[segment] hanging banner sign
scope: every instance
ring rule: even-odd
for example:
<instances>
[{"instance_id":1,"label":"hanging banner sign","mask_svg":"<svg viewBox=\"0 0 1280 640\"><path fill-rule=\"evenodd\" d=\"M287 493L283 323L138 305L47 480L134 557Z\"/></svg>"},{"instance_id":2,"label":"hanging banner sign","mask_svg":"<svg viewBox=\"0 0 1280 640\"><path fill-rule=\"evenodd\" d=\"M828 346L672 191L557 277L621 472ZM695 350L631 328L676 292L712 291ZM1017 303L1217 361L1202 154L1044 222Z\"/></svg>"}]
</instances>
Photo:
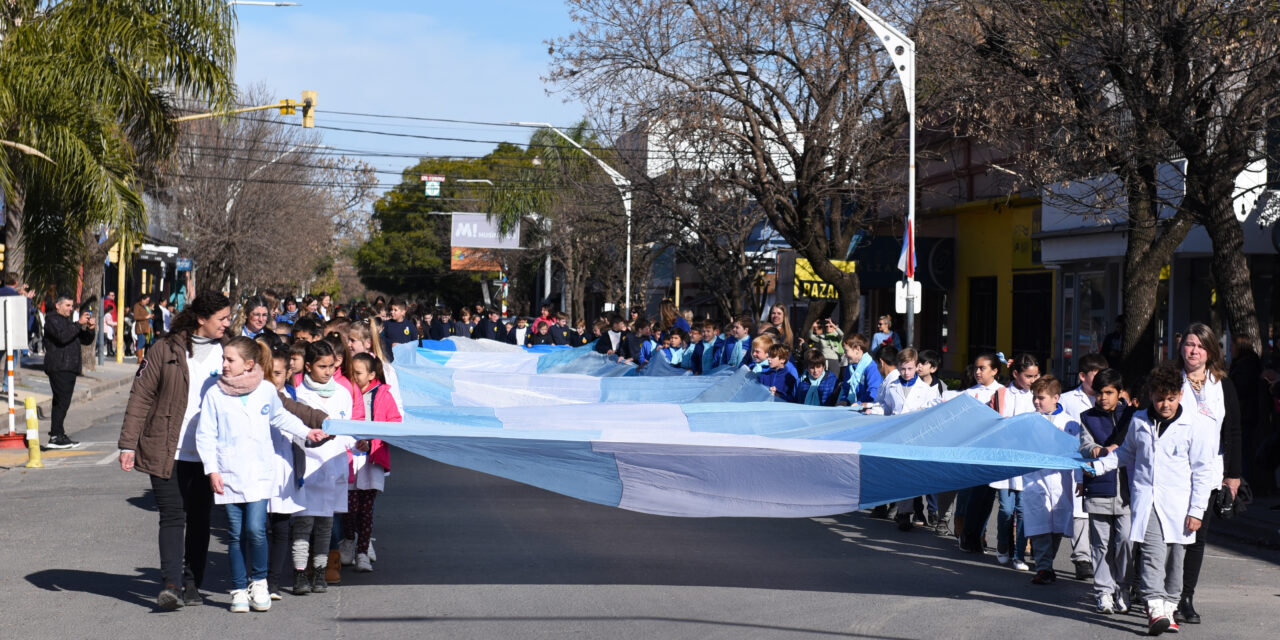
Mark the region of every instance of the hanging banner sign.
<instances>
[{"instance_id":1,"label":"hanging banner sign","mask_svg":"<svg viewBox=\"0 0 1280 640\"><path fill-rule=\"evenodd\" d=\"M424 182L425 194L430 197L436 197L440 195L441 191L441 184L446 180L446 176L434 174L422 174L420 179Z\"/></svg>"},{"instance_id":2,"label":"hanging banner sign","mask_svg":"<svg viewBox=\"0 0 1280 640\"><path fill-rule=\"evenodd\" d=\"M518 222L507 235L501 235L497 221L489 221L485 214L479 213L456 213L452 213L451 237L451 247L483 248L492 249L520 249L520 227Z\"/></svg>"},{"instance_id":3,"label":"hanging banner sign","mask_svg":"<svg viewBox=\"0 0 1280 640\"><path fill-rule=\"evenodd\" d=\"M795 258L794 287L793 294L796 299L838 299L838 293L833 285L822 280L813 269L809 260L802 258ZM853 273L855 269L855 261L840 261L832 260L832 264L842 271L849 273Z\"/></svg>"}]
</instances>

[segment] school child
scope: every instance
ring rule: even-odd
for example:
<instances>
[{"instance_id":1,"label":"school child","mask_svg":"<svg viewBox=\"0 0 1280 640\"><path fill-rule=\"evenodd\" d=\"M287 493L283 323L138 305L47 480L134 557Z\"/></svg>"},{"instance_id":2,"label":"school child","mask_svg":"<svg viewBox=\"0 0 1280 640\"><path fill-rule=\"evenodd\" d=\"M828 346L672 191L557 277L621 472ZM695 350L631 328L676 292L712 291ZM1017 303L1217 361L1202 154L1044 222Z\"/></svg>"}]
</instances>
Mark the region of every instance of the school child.
<instances>
[{"instance_id":1,"label":"school child","mask_svg":"<svg viewBox=\"0 0 1280 640\"><path fill-rule=\"evenodd\" d=\"M1094 407L1096 401L1092 383L1094 378L1098 372L1109 367L1106 358L1098 353L1091 353L1080 357L1078 364L1078 387L1062 395L1061 403L1065 412L1078 422L1084 412ZM1093 575L1089 537L1088 514L1083 510L1082 496L1076 495L1072 539L1072 561L1075 568L1075 578L1082 581Z\"/></svg>"},{"instance_id":2,"label":"school child","mask_svg":"<svg viewBox=\"0 0 1280 640\"><path fill-rule=\"evenodd\" d=\"M716 339L717 331L715 321L707 320L701 323L701 340L695 343L692 355L692 368L694 375L702 375L710 372L715 368L715 364L719 359L721 346Z\"/></svg>"},{"instance_id":3,"label":"school child","mask_svg":"<svg viewBox=\"0 0 1280 640\"><path fill-rule=\"evenodd\" d=\"M1031 543L1035 574L1031 582L1038 585L1053 584L1056 580L1053 564L1063 536L1070 535L1073 529L1072 519L1075 479L1080 472L1044 470L1024 475L1023 504L1023 516L1026 529L1025 533ZM1080 424L1068 415L1059 403L1061 384L1053 375L1047 374L1034 381L1031 386L1035 410L1058 429L1070 435L1079 437Z\"/></svg>"},{"instance_id":4,"label":"school child","mask_svg":"<svg viewBox=\"0 0 1280 640\"><path fill-rule=\"evenodd\" d=\"M984 553L984 532L995 498L995 491L987 485L962 490L957 497L957 508L954 522L960 550L967 553ZM998 413L1003 414L1008 389L998 381L1004 361L1003 353L983 353L976 357L973 364L974 385L961 393L989 406Z\"/></svg>"},{"instance_id":5,"label":"school child","mask_svg":"<svg viewBox=\"0 0 1280 640\"><path fill-rule=\"evenodd\" d=\"M293 325L292 333L291 334L295 341L308 342L312 342L321 338L324 333L319 323L313 319L308 317L301 317Z\"/></svg>"},{"instance_id":6,"label":"school child","mask_svg":"<svg viewBox=\"0 0 1280 640\"><path fill-rule=\"evenodd\" d=\"M1083 478L1083 508L1088 516L1095 603L1097 612L1106 614L1129 611L1128 588L1132 580L1130 573L1132 549L1129 539L1131 527L1131 484L1128 469L1111 469L1105 474ZM1118 449L1127 440L1134 409L1119 400L1124 378L1115 369L1103 369L1091 378L1097 404L1080 416L1080 455L1090 458L1100 457Z\"/></svg>"},{"instance_id":7,"label":"school child","mask_svg":"<svg viewBox=\"0 0 1280 640\"><path fill-rule=\"evenodd\" d=\"M309 342L303 341L295 341L289 348L288 354L289 360L289 386L295 389L301 386L305 368L305 355Z\"/></svg>"},{"instance_id":8,"label":"school child","mask_svg":"<svg viewBox=\"0 0 1280 640\"><path fill-rule=\"evenodd\" d=\"M351 354L347 341L336 333L330 333L322 340L329 343L333 350L335 360L335 366L333 377L337 384L348 392L352 401L352 409L349 419L358 420L364 420L363 407L358 401L359 394L350 379L351 369Z\"/></svg>"},{"instance_id":9,"label":"school child","mask_svg":"<svg viewBox=\"0 0 1280 640\"><path fill-rule=\"evenodd\" d=\"M472 320L472 312L465 306L460 309L457 317L455 335L462 337L469 338L473 338L473 330L474 324Z\"/></svg>"},{"instance_id":10,"label":"school child","mask_svg":"<svg viewBox=\"0 0 1280 640\"><path fill-rule=\"evenodd\" d=\"M997 559L1000 564L1009 565L1016 570L1024 571L1029 569L1026 559L1026 539L1023 520L1022 497L1023 480L1020 475L1008 479L990 483L991 488L996 489L999 508L997 516ZM1005 400L1001 408L1001 414L1006 417L1035 412L1031 386L1040 375L1038 359L1024 352L1008 362L1012 378L1005 390Z\"/></svg>"},{"instance_id":11,"label":"school child","mask_svg":"<svg viewBox=\"0 0 1280 640\"><path fill-rule=\"evenodd\" d=\"M896 368L899 374L898 378L882 386L880 406L885 415L899 415L918 411L939 400L940 396L935 388L922 382L917 375L919 355L914 348L904 348L896 353ZM908 531L913 528L912 517L915 510L915 496L898 501L897 523L900 531Z\"/></svg>"},{"instance_id":12,"label":"school child","mask_svg":"<svg viewBox=\"0 0 1280 640\"><path fill-rule=\"evenodd\" d=\"M653 324L645 318L639 318L633 322L633 328L625 334L619 353L619 362L628 362L643 366L647 363L651 356L653 349L651 329Z\"/></svg>"},{"instance_id":13,"label":"school child","mask_svg":"<svg viewBox=\"0 0 1280 640\"><path fill-rule=\"evenodd\" d=\"M919 361L917 374L923 383L936 387L940 397L941 397L949 391L945 381L935 376L941 365L941 356L937 351L928 349L919 351Z\"/></svg>"},{"instance_id":14,"label":"school child","mask_svg":"<svg viewBox=\"0 0 1280 640\"><path fill-rule=\"evenodd\" d=\"M779 401L791 403L799 376L790 360L790 350L785 344L777 343L769 347L767 351L767 360L768 366L757 375L757 381L768 388L771 394Z\"/></svg>"},{"instance_id":15,"label":"school child","mask_svg":"<svg viewBox=\"0 0 1280 640\"><path fill-rule=\"evenodd\" d=\"M473 337L477 339L486 339L504 342L507 335L507 331L505 325L501 320L501 312L496 308L491 307L484 310L485 317L479 320L473 332Z\"/></svg>"},{"instance_id":16,"label":"school child","mask_svg":"<svg viewBox=\"0 0 1280 640\"><path fill-rule=\"evenodd\" d=\"M886 345L875 352L876 362L878 368L881 374L882 380L881 384L877 391L874 402L879 403L881 400L885 386L898 378L899 374L896 363L898 348Z\"/></svg>"},{"instance_id":17,"label":"school child","mask_svg":"<svg viewBox=\"0 0 1280 640\"><path fill-rule=\"evenodd\" d=\"M1153 370L1148 380L1150 407L1133 415L1128 434L1120 446L1092 464L1096 473L1104 474L1119 467L1129 468L1132 485L1132 520L1128 540L1141 544L1140 583L1148 614L1148 632L1151 636L1179 629L1172 618L1183 589L1183 561L1186 545L1193 543L1204 519L1211 492L1219 486L1224 473L1218 457L1220 433L1216 421L1194 408L1181 406L1183 381L1181 372L1167 365Z\"/></svg>"},{"instance_id":18,"label":"school child","mask_svg":"<svg viewBox=\"0 0 1280 640\"><path fill-rule=\"evenodd\" d=\"M841 343L847 363L844 368L837 401L838 406L865 406L874 403L883 380L880 369L877 365L867 349L869 343L865 337L860 334L849 334Z\"/></svg>"},{"instance_id":19,"label":"school child","mask_svg":"<svg viewBox=\"0 0 1280 640\"><path fill-rule=\"evenodd\" d=\"M372 563L369 553L376 495L385 489L385 478L390 469L389 448L379 439L358 442L357 451L353 451L352 464L354 471L348 496L348 511L342 517L343 541L339 547L342 564L355 564L357 572L373 572ZM402 422L402 416L397 404L389 392L383 375L381 362L368 353L361 353L353 357L353 381L361 393L361 400L365 405L365 414L369 420L384 422ZM349 559L354 552L354 560ZM545 331L546 323L541 328Z\"/></svg>"},{"instance_id":20,"label":"school child","mask_svg":"<svg viewBox=\"0 0 1280 640\"><path fill-rule=\"evenodd\" d=\"M548 331L553 344L558 345L566 345L579 346L571 341L573 333L569 326L569 317L567 313L563 312L558 312L554 317Z\"/></svg>"},{"instance_id":21,"label":"school child","mask_svg":"<svg viewBox=\"0 0 1280 640\"><path fill-rule=\"evenodd\" d=\"M378 334L370 320L362 320L352 324L348 334L348 349L353 358L360 353L370 353L380 362L383 374L383 380L398 407L404 406L396 368L392 364L388 356L382 349L382 341L374 339Z\"/></svg>"},{"instance_id":22,"label":"school child","mask_svg":"<svg viewBox=\"0 0 1280 640\"><path fill-rule=\"evenodd\" d=\"M319 446L306 448L305 469L301 472L305 482L297 490L295 500L304 508L294 515L292 523L292 552L295 572L294 595L326 592L329 579L339 577L336 566L327 576L330 556L339 565L338 551L329 554L334 512L346 512L346 488L348 473L346 446L355 442L345 437L327 441ZM299 402L323 411L332 419L353 419L352 396L334 380L337 359L331 342L321 340L308 345L304 366L303 384L297 391ZM308 581L306 574L307 560L310 556L314 572Z\"/></svg>"},{"instance_id":23,"label":"school child","mask_svg":"<svg viewBox=\"0 0 1280 640\"><path fill-rule=\"evenodd\" d=\"M404 299L394 298L390 300L389 311L390 319L383 323L383 331L381 336L386 351L391 351L396 344L418 342L419 336L416 325L412 320L406 318L408 306Z\"/></svg>"},{"instance_id":24,"label":"school child","mask_svg":"<svg viewBox=\"0 0 1280 640\"><path fill-rule=\"evenodd\" d=\"M892 330L892 317L889 315L883 315L878 318L877 326L878 330L873 336L871 342L871 347L874 352L884 346L892 346L896 348L901 348L903 344L897 333Z\"/></svg>"},{"instance_id":25,"label":"school child","mask_svg":"<svg viewBox=\"0 0 1280 640\"><path fill-rule=\"evenodd\" d=\"M271 430L277 430L316 443L326 437L323 431L310 429L283 408L273 384L266 380L265 368L273 360L268 349L251 339L241 336L230 341L223 349L222 374L215 389L211 388L204 396L195 437L197 449L214 493L214 503L226 505L228 519L229 555L232 584L231 612L264 611L270 610L271 600L267 585L268 553L266 534L268 499L273 495L275 470Z\"/></svg>"},{"instance_id":26,"label":"school child","mask_svg":"<svg viewBox=\"0 0 1280 640\"><path fill-rule=\"evenodd\" d=\"M609 318L607 324L608 328L598 338L594 348L595 352L608 356L610 355L617 356L621 350L625 348L624 338L627 333L626 324L619 314L612 314Z\"/></svg>"},{"instance_id":27,"label":"school child","mask_svg":"<svg viewBox=\"0 0 1280 640\"><path fill-rule=\"evenodd\" d=\"M516 321L516 326L506 335L506 342L519 346L527 346L527 340L531 333L529 329L529 325L527 319L523 317L519 317Z\"/></svg>"},{"instance_id":28,"label":"school child","mask_svg":"<svg viewBox=\"0 0 1280 640\"><path fill-rule=\"evenodd\" d=\"M556 344L551 334L551 330L555 325L548 323L543 323L538 326L536 333L528 338L527 343L529 346L544 345L552 345Z\"/></svg>"},{"instance_id":29,"label":"school child","mask_svg":"<svg viewBox=\"0 0 1280 640\"><path fill-rule=\"evenodd\" d=\"M769 367L768 358L768 351L770 347L777 343L773 334L767 333L763 333L751 341L750 354L750 363L746 364L752 372L758 374L765 369Z\"/></svg>"},{"instance_id":30,"label":"school child","mask_svg":"<svg viewBox=\"0 0 1280 640\"><path fill-rule=\"evenodd\" d=\"M670 364L677 367L685 367L686 355L688 343L688 335L683 329L675 328L665 333L669 338L669 346L663 347L663 352Z\"/></svg>"},{"instance_id":31,"label":"school child","mask_svg":"<svg viewBox=\"0 0 1280 640\"><path fill-rule=\"evenodd\" d=\"M827 361L819 349L809 349L804 353L803 361L805 372L796 383L791 402L813 406L833 406L836 398L836 376L826 369Z\"/></svg>"},{"instance_id":32,"label":"school child","mask_svg":"<svg viewBox=\"0 0 1280 640\"><path fill-rule=\"evenodd\" d=\"M748 356L752 349L751 336L754 326L750 316L739 316L730 326L730 339L726 340L718 364L728 366L733 370L745 364L749 365Z\"/></svg>"}]
</instances>

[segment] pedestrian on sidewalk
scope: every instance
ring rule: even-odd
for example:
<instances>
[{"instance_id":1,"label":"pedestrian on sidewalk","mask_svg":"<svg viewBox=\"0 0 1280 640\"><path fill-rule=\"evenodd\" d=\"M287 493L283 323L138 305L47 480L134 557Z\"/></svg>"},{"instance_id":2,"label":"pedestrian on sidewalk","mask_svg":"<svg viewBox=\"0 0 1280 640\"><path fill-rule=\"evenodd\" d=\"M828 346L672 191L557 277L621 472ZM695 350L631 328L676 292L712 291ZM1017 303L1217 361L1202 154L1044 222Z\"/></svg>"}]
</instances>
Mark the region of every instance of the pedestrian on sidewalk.
<instances>
[{"instance_id":1,"label":"pedestrian on sidewalk","mask_svg":"<svg viewBox=\"0 0 1280 640\"><path fill-rule=\"evenodd\" d=\"M152 333L150 304L151 298L150 293L143 293L133 307L132 312L134 323L134 332L137 342L135 350L139 364L145 359L145 352L152 341L150 340Z\"/></svg>"},{"instance_id":2,"label":"pedestrian on sidewalk","mask_svg":"<svg viewBox=\"0 0 1280 640\"><path fill-rule=\"evenodd\" d=\"M199 591L207 564L213 494L198 452L195 439L202 398L222 374L222 340L230 321L230 301L219 293L200 293L174 321L169 335L157 342L147 358L140 362L130 394L119 440L121 470L148 473L159 514L159 547L162 590L156 602L162 608L171 609L203 603Z\"/></svg>"},{"instance_id":3,"label":"pedestrian on sidewalk","mask_svg":"<svg viewBox=\"0 0 1280 640\"><path fill-rule=\"evenodd\" d=\"M50 434L47 447L53 449L70 449L79 445L65 434L64 421L72 399L76 379L82 367L81 346L92 344L94 337L95 320L91 315L77 323L70 318L75 304L68 293L56 296L54 307L55 313L49 314L46 320L44 339L44 365L52 392L52 408Z\"/></svg>"}]
</instances>

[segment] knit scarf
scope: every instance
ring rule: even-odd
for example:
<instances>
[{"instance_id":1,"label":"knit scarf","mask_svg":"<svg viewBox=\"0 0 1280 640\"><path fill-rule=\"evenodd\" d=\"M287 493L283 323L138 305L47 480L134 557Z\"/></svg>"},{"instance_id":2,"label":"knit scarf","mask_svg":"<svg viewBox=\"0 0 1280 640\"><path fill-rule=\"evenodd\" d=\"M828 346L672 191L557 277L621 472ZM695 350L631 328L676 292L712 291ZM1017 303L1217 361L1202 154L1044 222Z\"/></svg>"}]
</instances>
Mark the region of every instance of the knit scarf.
<instances>
[{"instance_id":1,"label":"knit scarf","mask_svg":"<svg viewBox=\"0 0 1280 640\"><path fill-rule=\"evenodd\" d=\"M328 398L333 396L337 388L337 384L335 379L331 377L329 381L323 385L314 381L309 375L303 375L303 383L305 387L323 398Z\"/></svg>"},{"instance_id":2,"label":"knit scarf","mask_svg":"<svg viewBox=\"0 0 1280 640\"><path fill-rule=\"evenodd\" d=\"M805 379L810 385L805 398L804 405L816 406L821 405L820 390L821 384L827 374L825 372L815 379L806 372Z\"/></svg>"},{"instance_id":3,"label":"knit scarf","mask_svg":"<svg viewBox=\"0 0 1280 640\"><path fill-rule=\"evenodd\" d=\"M264 379L263 371L261 367L256 366L236 376L229 376L225 374L219 377L217 384L223 392L230 396L238 397L247 395L257 389Z\"/></svg>"}]
</instances>

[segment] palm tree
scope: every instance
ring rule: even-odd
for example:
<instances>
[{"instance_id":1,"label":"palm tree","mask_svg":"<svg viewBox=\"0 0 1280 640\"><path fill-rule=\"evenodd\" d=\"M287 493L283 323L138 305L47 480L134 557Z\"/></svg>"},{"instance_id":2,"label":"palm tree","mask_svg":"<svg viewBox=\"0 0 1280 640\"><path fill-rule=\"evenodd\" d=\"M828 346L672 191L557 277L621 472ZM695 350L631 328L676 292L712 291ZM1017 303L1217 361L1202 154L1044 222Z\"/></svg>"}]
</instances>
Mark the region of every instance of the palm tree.
<instances>
[{"instance_id":1,"label":"palm tree","mask_svg":"<svg viewBox=\"0 0 1280 640\"><path fill-rule=\"evenodd\" d=\"M118 240L137 241L147 226L140 190L154 168L172 153L178 136L175 101L189 98L219 109L233 102L234 12L224 0L6 0L0 3L0 172L0 186L5 194L6 268L20 268L32 286L41 287L70 282L80 265L100 267L106 247Z\"/></svg>"}]
</instances>

